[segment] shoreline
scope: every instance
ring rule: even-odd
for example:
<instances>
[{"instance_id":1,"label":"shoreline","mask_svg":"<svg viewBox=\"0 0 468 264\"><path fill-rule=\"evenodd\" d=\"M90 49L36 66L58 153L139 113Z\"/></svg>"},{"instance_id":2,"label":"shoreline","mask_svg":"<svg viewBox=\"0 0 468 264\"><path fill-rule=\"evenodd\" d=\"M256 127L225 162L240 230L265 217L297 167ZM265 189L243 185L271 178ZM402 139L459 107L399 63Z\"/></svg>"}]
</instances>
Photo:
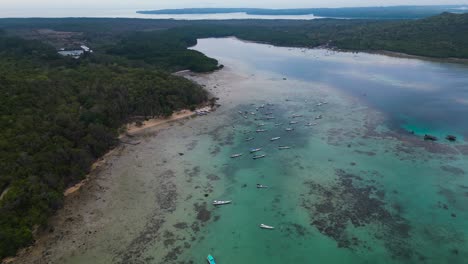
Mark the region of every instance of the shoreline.
<instances>
[{"instance_id":1,"label":"shoreline","mask_svg":"<svg viewBox=\"0 0 468 264\"><path fill-rule=\"evenodd\" d=\"M134 137L139 135L148 129L153 128L162 128L164 124L168 124L172 122L179 121L193 117L197 115L197 111L205 111L209 109L209 111L213 111L216 109L210 107L204 106L206 107L199 108L194 111L191 111L187 109L183 109L173 113L170 117L166 118L153 118L142 122L143 124L138 126L136 122L129 123L124 126L126 131L120 134L117 138L120 140L120 144L110 150L91 165L90 171L83 180L82 180L70 187L66 188L63 194L66 197L78 191L89 182L90 175L100 168L105 165L109 156L113 155L118 148L121 144L125 144L136 145L140 143L140 142L131 143L127 141L122 141L122 139Z\"/></svg>"},{"instance_id":2,"label":"shoreline","mask_svg":"<svg viewBox=\"0 0 468 264\"><path fill-rule=\"evenodd\" d=\"M59 261L67 259L77 253L92 252L96 249L87 245L94 243L99 243L100 237L95 237L89 241L87 230L92 229L99 233L107 233L107 222L120 218L119 208L127 206L128 200L136 199L141 200L150 199L153 195L146 194L137 183L142 180L154 181L154 176L149 179L134 178L132 168L130 175L121 175L130 165L140 169L142 165L132 153L144 150L153 149L155 140L158 134L153 133L161 130L168 131L178 131L179 127L171 127L171 123L188 120L196 116L216 111L219 106L216 102L212 108L209 100L218 100L217 96L224 97L225 90L209 91L208 86L216 86L218 82L210 77L212 73L208 74L188 72L178 73L189 80L198 82L209 94L209 99L193 111L183 109L175 112L168 118L155 118L144 121L142 126L137 126L135 121L122 126L127 129L117 137L120 143L105 154L91 165L90 171L83 180L64 190L64 205L47 220L47 224L42 227L35 233L33 244L19 250L15 256L2 259L0 263L43 263L44 259ZM167 179L162 168L156 181L163 182L150 188L162 189L151 193L163 193L167 191L162 187L167 185L166 181L175 181ZM160 160L159 164L165 164L168 157L161 148L161 155L153 158ZM128 185L130 192L125 194L126 199L121 200L121 188ZM140 228L142 223L135 224L133 233ZM158 147L168 137L164 132L161 143L157 143ZM155 207L150 203L143 203L141 207ZM141 215L150 211L141 209ZM140 215L136 214L140 220L145 218ZM87 249L79 248L86 244ZM142 142L146 144L132 144ZM102 253L109 254L109 252L102 251ZM91 223L88 219L94 219ZM163 210L159 214L164 214Z\"/></svg>"}]
</instances>

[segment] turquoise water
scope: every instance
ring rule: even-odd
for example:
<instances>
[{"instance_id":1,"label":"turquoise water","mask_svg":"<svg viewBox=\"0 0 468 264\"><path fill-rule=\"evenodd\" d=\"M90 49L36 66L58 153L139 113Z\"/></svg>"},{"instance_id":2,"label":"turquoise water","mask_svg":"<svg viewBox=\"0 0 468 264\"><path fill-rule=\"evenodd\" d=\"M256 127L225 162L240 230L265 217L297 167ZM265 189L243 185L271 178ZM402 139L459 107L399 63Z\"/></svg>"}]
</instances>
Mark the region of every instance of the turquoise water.
<instances>
[{"instance_id":1,"label":"turquoise water","mask_svg":"<svg viewBox=\"0 0 468 264\"><path fill-rule=\"evenodd\" d=\"M175 146L184 142L196 142L186 149L175 173L180 191L177 209L167 221L156 242L146 250L147 259L159 263L204 263L207 255L212 254L220 263L465 263L468 256L468 158L467 146L462 139L454 144L442 140L437 143L423 141L419 135L430 132L441 137L449 133L467 137L468 122L464 122L468 113L468 70L465 66L366 54L334 53L324 50L307 50L280 48L228 39L207 39L199 41L196 49L228 66L227 71L243 73L226 98L221 99L222 107L210 116L197 119L186 125L199 132L166 144ZM263 148L258 154L266 154L266 158L253 160L249 148ZM210 203L216 199L234 201L229 205L214 207ZM259 229L261 223L274 226L274 230ZM271 186L267 189L256 189L258 183ZM229 157L236 153L243 153L242 157L234 159ZM278 150L279 145L292 147L286 150ZM207 88L221 89L223 83ZM222 80L223 72L213 74ZM267 129L262 133L254 132L260 128ZM274 137L282 137L277 141L269 141ZM415 131L414 136L405 130ZM289 124L293 119L299 123ZM244 140L254 136L252 141Z\"/></svg>"}]
</instances>

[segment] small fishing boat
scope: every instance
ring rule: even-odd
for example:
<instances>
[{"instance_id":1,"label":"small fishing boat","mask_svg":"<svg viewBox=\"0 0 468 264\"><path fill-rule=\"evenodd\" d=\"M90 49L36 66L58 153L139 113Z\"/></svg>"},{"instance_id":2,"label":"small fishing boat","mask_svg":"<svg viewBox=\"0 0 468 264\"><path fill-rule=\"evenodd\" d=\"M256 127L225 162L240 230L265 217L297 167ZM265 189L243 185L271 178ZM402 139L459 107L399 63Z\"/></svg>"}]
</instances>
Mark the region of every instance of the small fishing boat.
<instances>
[{"instance_id":1,"label":"small fishing boat","mask_svg":"<svg viewBox=\"0 0 468 264\"><path fill-rule=\"evenodd\" d=\"M252 137L248 137L250 138L246 138L245 141L251 141L255 139Z\"/></svg>"},{"instance_id":2,"label":"small fishing boat","mask_svg":"<svg viewBox=\"0 0 468 264\"><path fill-rule=\"evenodd\" d=\"M256 113L254 112L249 113L252 115L256 115Z\"/></svg>"},{"instance_id":3,"label":"small fishing boat","mask_svg":"<svg viewBox=\"0 0 468 264\"><path fill-rule=\"evenodd\" d=\"M320 116L315 117L315 120L322 119L323 118L322 115L318 115Z\"/></svg>"},{"instance_id":4,"label":"small fishing boat","mask_svg":"<svg viewBox=\"0 0 468 264\"><path fill-rule=\"evenodd\" d=\"M295 129L293 128L287 128L284 130L289 131L293 131Z\"/></svg>"},{"instance_id":5,"label":"small fishing boat","mask_svg":"<svg viewBox=\"0 0 468 264\"><path fill-rule=\"evenodd\" d=\"M256 184L256 187L259 188L270 188L268 186L260 184Z\"/></svg>"},{"instance_id":6,"label":"small fishing boat","mask_svg":"<svg viewBox=\"0 0 468 264\"><path fill-rule=\"evenodd\" d=\"M271 141L275 141L280 139L280 137L274 137L269 140Z\"/></svg>"},{"instance_id":7,"label":"small fishing boat","mask_svg":"<svg viewBox=\"0 0 468 264\"><path fill-rule=\"evenodd\" d=\"M252 153L257 152L261 150L261 148L252 148L251 150L250 148L250 153Z\"/></svg>"},{"instance_id":8,"label":"small fishing boat","mask_svg":"<svg viewBox=\"0 0 468 264\"><path fill-rule=\"evenodd\" d=\"M289 124L297 124L299 122L297 121L290 121Z\"/></svg>"},{"instance_id":9,"label":"small fishing boat","mask_svg":"<svg viewBox=\"0 0 468 264\"><path fill-rule=\"evenodd\" d=\"M308 127L313 126L314 126L318 124L319 123L308 123L304 126L310 126Z\"/></svg>"},{"instance_id":10,"label":"small fishing boat","mask_svg":"<svg viewBox=\"0 0 468 264\"><path fill-rule=\"evenodd\" d=\"M207 260L209 264L216 264L214 257L210 254L207 256Z\"/></svg>"},{"instance_id":11,"label":"small fishing boat","mask_svg":"<svg viewBox=\"0 0 468 264\"><path fill-rule=\"evenodd\" d=\"M453 142L457 140L457 137L453 135L448 135L447 134L446 139Z\"/></svg>"},{"instance_id":12,"label":"small fishing boat","mask_svg":"<svg viewBox=\"0 0 468 264\"><path fill-rule=\"evenodd\" d=\"M215 205L224 205L229 204L233 201L227 200L229 201L215 200L214 200L212 204Z\"/></svg>"},{"instance_id":13,"label":"small fishing boat","mask_svg":"<svg viewBox=\"0 0 468 264\"><path fill-rule=\"evenodd\" d=\"M242 115L244 113L242 111L238 111L238 113Z\"/></svg>"},{"instance_id":14,"label":"small fishing boat","mask_svg":"<svg viewBox=\"0 0 468 264\"><path fill-rule=\"evenodd\" d=\"M265 132L266 132L266 129L259 129L255 131L258 133Z\"/></svg>"},{"instance_id":15,"label":"small fishing boat","mask_svg":"<svg viewBox=\"0 0 468 264\"><path fill-rule=\"evenodd\" d=\"M253 156L253 158L254 160L259 159L266 157L266 156L264 153L263 155L259 155Z\"/></svg>"},{"instance_id":16,"label":"small fishing boat","mask_svg":"<svg viewBox=\"0 0 468 264\"><path fill-rule=\"evenodd\" d=\"M322 103L318 103L317 106L322 106L324 104Z\"/></svg>"},{"instance_id":17,"label":"small fishing boat","mask_svg":"<svg viewBox=\"0 0 468 264\"><path fill-rule=\"evenodd\" d=\"M272 112L269 112L265 113L265 115L272 115L274 113Z\"/></svg>"},{"instance_id":18,"label":"small fishing boat","mask_svg":"<svg viewBox=\"0 0 468 264\"><path fill-rule=\"evenodd\" d=\"M275 228L272 226L267 225L263 224L260 224L260 228L265 229L270 229L271 230Z\"/></svg>"},{"instance_id":19,"label":"small fishing boat","mask_svg":"<svg viewBox=\"0 0 468 264\"><path fill-rule=\"evenodd\" d=\"M292 118L302 117L304 115L298 114L294 114L293 116L292 114Z\"/></svg>"},{"instance_id":20,"label":"small fishing boat","mask_svg":"<svg viewBox=\"0 0 468 264\"><path fill-rule=\"evenodd\" d=\"M274 126L278 126L282 125L282 123L275 123Z\"/></svg>"},{"instance_id":21,"label":"small fishing boat","mask_svg":"<svg viewBox=\"0 0 468 264\"><path fill-rule=\"evenodd\" d=\"M257 124L258 127L261 127L266 125L263 123Z\"/></svg>"},{"instance_id":22,"label":"small fishing boat","mask_svg":"<svg viewBox=\"0 0 468 264\"><path fill-rule=\"evenodd\" d=\"M280 150L284 150L289 149L292 147L288 146L279 146L278 149Z\"/></svg>"},{"instance_id":23,"label":"small fishing boat","mask_svg":"<svg viewBox=\"0 0 468 264\"><path fill-rule=\"evenodd\" d=\"M263 104L259 107L262 108L266 107L265 106L265 104Z\"/></svg>"},{"instance_id":24,"label":"small fishing boat","mask_svg":"<svg viewBox=\"0 0 468 264\"><path fill-rule=\"evenodd\" d=\"M271 116L266 117L267 120L275 119L275 117Z\"/></svg>"},{"instance_id":25,"label":"small fishing boat","mask_svg":"<svg viewBox=\"0 0 468 264\"><path fill-rule=\"evenodd\" d=\"M237 153L239 154L235 154L231 155L231 158L237 158L242 156L244 154L241 153Z\"/></svg>"}]
</instances>

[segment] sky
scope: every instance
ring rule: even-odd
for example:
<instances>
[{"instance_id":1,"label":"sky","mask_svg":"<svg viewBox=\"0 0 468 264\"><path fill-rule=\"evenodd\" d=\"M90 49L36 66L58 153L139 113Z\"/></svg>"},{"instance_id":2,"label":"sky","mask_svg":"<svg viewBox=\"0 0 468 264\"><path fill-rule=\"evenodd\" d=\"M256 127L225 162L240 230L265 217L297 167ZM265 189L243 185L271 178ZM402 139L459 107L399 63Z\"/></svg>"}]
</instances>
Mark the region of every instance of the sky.
<instances>
[{"instance_id":1,"label":"sky","mask_svg":"<svg viewBox=\"0 0 468 264\"><path fill-rule=\"evenodd\" d=\"M379 6L402 5L438 5L461 4L468 4L468 0L285 0L205 0L0 0L0 8L12 8L16 9L25 8L109 8L116 9L120 8L149 9L178 8L201 7L252 7L275 8L295 8L318 7L339 7L362 6Z\"/></svg>"}]
</instances>

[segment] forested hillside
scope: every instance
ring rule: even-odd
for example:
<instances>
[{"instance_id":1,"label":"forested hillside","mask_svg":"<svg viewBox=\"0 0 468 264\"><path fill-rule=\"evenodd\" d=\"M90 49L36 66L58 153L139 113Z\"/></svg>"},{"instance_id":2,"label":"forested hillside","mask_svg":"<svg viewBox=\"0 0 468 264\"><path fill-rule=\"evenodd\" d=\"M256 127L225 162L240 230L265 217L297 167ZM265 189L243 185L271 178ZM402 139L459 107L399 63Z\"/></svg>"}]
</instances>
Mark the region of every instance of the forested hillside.
<instances>
[{"instance_id":1,"label":"forested hillside","mask_svg":"<svg viewBox=\"0 0 468 264\"><path fill-rule=\"evenodd\" d=\"M54 49L39 42L1 36L0 41L0 129L0 193L4 193L0 202L0 258L15 254L17 248L31 243L33 229L37 225L44 224L51 213L61 206L64 188L70 184L82 179L89 170L91 163L117 143L117 129L133 115L150 117L171 114L174 110L194 106L206 100L207 95L200 87L185 79L152 69L134 68L115 65L103 65L90 59L76 60L59 57Z\"/></svg>"}]
</instances>

